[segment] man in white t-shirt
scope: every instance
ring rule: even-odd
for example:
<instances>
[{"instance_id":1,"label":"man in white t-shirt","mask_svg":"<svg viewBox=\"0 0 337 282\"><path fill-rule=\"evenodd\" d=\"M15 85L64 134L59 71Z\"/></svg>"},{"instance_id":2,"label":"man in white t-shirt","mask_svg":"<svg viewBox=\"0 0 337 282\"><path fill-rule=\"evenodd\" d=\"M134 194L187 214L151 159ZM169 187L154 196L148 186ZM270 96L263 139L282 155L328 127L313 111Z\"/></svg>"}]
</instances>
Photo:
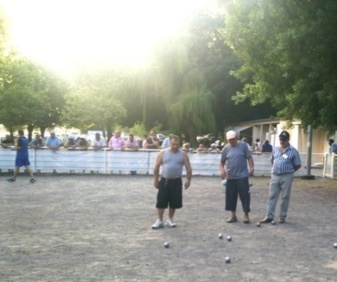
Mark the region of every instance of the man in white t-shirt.
<instances>
[{"instance_id":1,"label":"man in white t-shirt","mask_svg":"<svg viewBox=\"0 0 337 282\"><path fill-rule=\"evenodd\" d=\"M93 142L92 146L94 150L100 150L106 147L106 142L104 138L100 136L100 133L96 133L95 136L95 138Z\"/></svg>"}]
</instances>

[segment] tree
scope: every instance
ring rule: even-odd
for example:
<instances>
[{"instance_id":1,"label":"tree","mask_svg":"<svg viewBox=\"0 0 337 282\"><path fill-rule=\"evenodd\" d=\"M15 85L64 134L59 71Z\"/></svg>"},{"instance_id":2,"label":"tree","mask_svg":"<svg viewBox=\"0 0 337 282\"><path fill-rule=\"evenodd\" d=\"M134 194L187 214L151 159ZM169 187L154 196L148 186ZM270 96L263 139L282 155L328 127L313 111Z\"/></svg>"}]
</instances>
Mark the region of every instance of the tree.
<instances>
[{"instance_id":1,"label":"tree","mask_svg":"<svg viewBox=\"0 0 337 282\"><path fill-rule=\"evenodd\" d=\"M337 125L337 83L336 79L337 73L337 57L336 53L337 47L337 6L334 0L313 1L307 0L300 1L280 0L271 1L265 0L256 0L252 1L232 1L229 6L226 21L226 41L244 64L234 72L235 77L245 83L244 90L235 97L238 102L248 99L254 104L258 104L270 99L273 106L278 109L279 116L287 120L300 119L304 127L310 124L314 127L334 131Z\"/></svg>"},{"instance_id":2,"label":"tree","mask_svg":"<svg viewBox=\"0 0 337 282\"><path fill-rule=\"evenodd\" d=\"M31 123L28 124L28 128L30 127L34 128L36 127L40 129L42 137L44 135L45 129L49 128L53 128L58 125L61 125L60 121L61 119L61 112L64 107L65 103L65 95L69 90L69 86L67 82L57 77L47 70L41 69L39 76L38 82L36 86L37 92L34 94L37 95L38 103L34 106L34 111L31 116Z\"/></svg>"},{"instance_id":3,"label":"tree","mask_svg":"<svg viewBox=\"0 0 337 282\"><path fill-rule=\"evenodd\" d=\"M214 104L212 109L215 115L216 131L222 133L225 128L239 122L255 119L259 119L269 117L276 114L275 109L273 109L268 100L262 103L253 105L247 101L242 103L236 104L233 98L237 91L242 91L243 83L231 74L232 70L239 68L242 64L241 60L233 53L233 51L225 42L224 32L226 28L224 23L225 19L224 7L223 3L219 1L219 6L216 13L206 12L200 13L196 16L190 29L191 35L190 57L204 74L208 89L214 96Z\"/></svg>"},{"instance_id":4,"label":"tree","mask_svg":"<svg viewBox=\"0 0 337 282\"><path fill-rule=\"evenodd\" d=\"M42 130L42 136L46 127L54 127L59 121L60 111L63 106L63 95L64 89L63 84L49 74L43 69L24 58L19 57L15 53L10 56L6 57L5 63L2 64L3 78L3 84L0 96L0 122L9 130L12 135L15 129L21 127L27 127L29 140L31 140L32 131L38 127Z\"/></svg>"},{"instance_id":5,"label":"tree","mask_svg":"<svg viewBox=\"0 0 337 282\"><path fill-rule=\"evenodd\" d=\"M117 98L120 90L120 84L123 78L116 70L107 69L103 69L90 73L84 72L79 77L72 89L66 97L66 106L62 113L62 120L66 125L76 127L84 131L85 131L94 126L107 132L109 139L112 135L113 127L124 118L125 118L127 113L121 101Z\"/></svg>"},{"instance_id":6,"label":"tree","mask_svg":"<svg viewBox=\"0 0 337 282\"><path fill-rule=\"evenodd\" d=\"M241 61L234 55L232 50L224 41L224 15L220 13L216 14L204 12L196 15L191 24L182 36L164 43L165 48L158 48L151 77L153 82L152 87L157 96L163 97L169 127L171 131L183 134L193 144L196 140L196 135L201 134L223 132L225 127L241 121L257 118L263 118L275 115L275 111L267 101L258 106L247 103L236 105L232 98L242 87L242 83L236 78L231 75L231 71L241 65Z\"/></svg>"},{"instance_id":7,"label":"tree","mask_svg":"<svg viewBox=\"0 0 337 282\"><path fill-rule=\"evenodd\" d=\"M196 142L196 136L201 132L213 132L215 128L215 118L213 110L214 104L214 98L212 94L208 89L204 74L198 67L190 57L190 50L191 42L189 34L185 34L180 40L174 41L170 41L165 44L166 48L158 50L156 55L155 82L152 87L156 90L156 95L162 97L163 101L162 105L166 115L171 132L182 135L193 144Z\"/></svg>"}]
</instances>

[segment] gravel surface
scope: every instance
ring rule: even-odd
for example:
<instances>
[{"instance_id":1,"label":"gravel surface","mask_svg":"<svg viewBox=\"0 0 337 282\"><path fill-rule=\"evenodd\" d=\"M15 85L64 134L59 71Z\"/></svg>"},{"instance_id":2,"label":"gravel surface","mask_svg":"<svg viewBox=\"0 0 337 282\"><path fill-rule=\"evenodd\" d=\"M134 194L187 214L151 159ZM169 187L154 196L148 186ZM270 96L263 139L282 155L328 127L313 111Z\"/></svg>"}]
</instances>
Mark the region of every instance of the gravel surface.
<instances>
[{"instance_id":1,"label":"gravel surface","mask_svg":"<svg viewBox=\"0 0 337 282\"><path fill-rule=\"evenodd\" d=\"M333 247L337 240L336 216L337 212L337 181L329 179L304 180L295 178L287 221L283 224L255 226L265 215L269 177L252 178L251 224L243 224L241 204L238 204L239 223L226 224L229 213L224 211L224 190L219 177L194 177L190 188L184 192L184 207L177 211L175 219L177 227L152 230L151 226L156 219L155 201L156 191L152 184L152 176L84 175L40 176L35 184L28 184L30 177L20 175L15 183L6 183L8 176L0 175L0 281L337 281L337 248ZM230 242L226 240L228 234L233 238ZM164 242L169 242L169 248L164 247ZM232 260L226 264L227 255ZM223 233L223 239L219 239L219 233Z\"/></svg>"}]
</instances>

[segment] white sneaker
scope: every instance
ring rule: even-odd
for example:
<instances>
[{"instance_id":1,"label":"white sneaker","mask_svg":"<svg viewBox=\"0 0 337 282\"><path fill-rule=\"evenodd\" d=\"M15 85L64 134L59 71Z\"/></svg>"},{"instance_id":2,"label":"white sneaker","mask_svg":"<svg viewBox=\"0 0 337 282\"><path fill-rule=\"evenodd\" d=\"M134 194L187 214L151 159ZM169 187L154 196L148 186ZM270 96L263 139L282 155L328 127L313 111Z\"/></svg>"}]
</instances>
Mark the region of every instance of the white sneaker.
<instances>
[{"instance_id":1,"label":"white sneaker","mask_svg":"<svg viewBox=\"0 0 337 282\"><path fill-rule=\"evenodd\" d=\"M172 227L176 227L176 225L174 221L172 220L174 219L168 218L166 224L168 225L166 226Z\"/></svg>"},{"instance_id":2,"label":"white sneaker","mask_svg":"<svg viewBox=\"0 0 337 282\"><path fill-rule=\"evenodd\" d=\"M155 223L152 225L152 229L156 229L163 228L164 227L163 222L159 219L157 219Z\"/></svg>"}]
</instances>

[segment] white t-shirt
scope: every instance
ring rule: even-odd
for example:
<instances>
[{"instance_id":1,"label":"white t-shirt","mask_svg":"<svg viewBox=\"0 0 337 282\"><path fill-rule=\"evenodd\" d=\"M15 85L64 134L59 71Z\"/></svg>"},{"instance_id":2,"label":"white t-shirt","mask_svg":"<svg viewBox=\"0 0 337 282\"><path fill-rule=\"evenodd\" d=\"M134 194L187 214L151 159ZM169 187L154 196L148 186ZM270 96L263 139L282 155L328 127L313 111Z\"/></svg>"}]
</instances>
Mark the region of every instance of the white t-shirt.
<instances>
[{"instance_id":1,"label":"white t-shirt","mask_svg":"<svg viewBox=\"0 0 337 282\"><path fill-rule=\"evenodd\" d=\"M100 139L98 140L95 138L93 142L92 146L102 147L106 146L106 142L104 138L100 137Z\"/></svg>"}]
</instances>

